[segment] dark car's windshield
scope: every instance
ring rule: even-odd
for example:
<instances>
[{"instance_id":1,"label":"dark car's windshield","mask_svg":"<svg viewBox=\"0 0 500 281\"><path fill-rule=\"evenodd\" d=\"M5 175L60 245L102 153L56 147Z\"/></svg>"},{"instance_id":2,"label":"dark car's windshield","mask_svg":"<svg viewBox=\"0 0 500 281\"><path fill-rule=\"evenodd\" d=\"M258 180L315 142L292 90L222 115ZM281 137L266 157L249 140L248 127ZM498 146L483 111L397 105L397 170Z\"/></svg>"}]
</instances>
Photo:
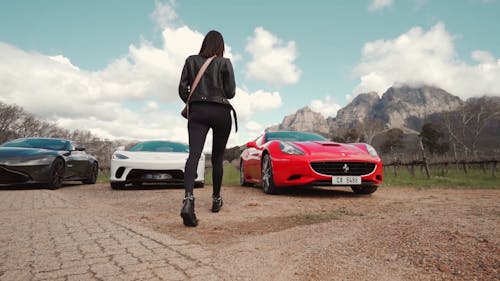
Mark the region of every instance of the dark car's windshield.
<instances>
[{"instance_id":1,"label":"dark car's windshield","mask_svg":"<svg viewBox=\"0 0 500 281\"><path fill-rule=\"evenodd\" d=\"M327 139L317 134L305 132L268 132L266 135L266 141L278 140L285 141L327 141Z\"/></svg>"},{"instance_id":2,"label":"dark car's windshield","mask_svg":"<svg viewBox=\"0 0 500 281\"><path fill-rule=\"evenodd\" d=\"M137 144L133 146L128 150L132 151L155 152L189 152L189 148L188 145L180 143L164 141L145 141L147 142L142 142Z\"/></svg>"},{"instance_id":3,"label":"dark car's windshield","mask_svg":"<svg viewBox=\"0 0 500 281\"><path fill-rule=\"evenodd\" d=\"M32 138L27 138L25 139L18 139L4 143L2 146L5 147L17 147L34 148L38 148L52 150L67 150L69 146L69 140L57 139Z\"/></svg>"}]
</instances>

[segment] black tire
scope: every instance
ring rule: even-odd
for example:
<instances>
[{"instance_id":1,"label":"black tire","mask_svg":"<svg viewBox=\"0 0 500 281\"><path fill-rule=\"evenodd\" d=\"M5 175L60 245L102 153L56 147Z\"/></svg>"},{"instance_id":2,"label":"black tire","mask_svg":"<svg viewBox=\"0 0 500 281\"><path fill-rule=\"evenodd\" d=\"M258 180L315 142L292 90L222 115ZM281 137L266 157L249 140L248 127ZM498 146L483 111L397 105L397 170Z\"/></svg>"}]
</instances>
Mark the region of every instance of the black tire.
<instances>
[{"instance_id":1,"label":"black tire","mask_svg":"<svg viewBox=\"0 0 500 281\"><path fill-rule=\"evenodd\" d=\"M194 188L203 188L205 185L205 183L203 182L195 182L194 184Z\"/></svg>"},{"instance_id":2,"label":"black tire","mask_svg":"<svg viewBox=\"0 0 500 281\"><path fill-rule=\"evenodd\" d=\"M250 183L249 183L245 181L244 170L243 163L241 163L240 166L240 186L246 186L246 187L250 186Z\"/></svg>"},{"instance_id":3,"label":"black tire","mask_svg":"<svg viewBox=\"0 0 500 281\"><path fill-rule=\"evenodd\" d=\"M365 195L374 193L377 190L378 186L374 185L367 185L363 186L351 186L351 190L352 189L354 193L359 194L365 194Z\"/></svg>"},{"instance_id":4,"label":"black tire","mask_svg":"<svg viewBox=\"0 0 500 281\"><path fill-rule=\"evenodd\" d=\"M121 182L110 182L111 188L114 189L124 189L125 187L125 183Z\"/></svg>"},{"instance_id":5,"label":"black tire","mask_svg":"<svg viewBox=\"0 0 500 281\"><path fill-rule=\"evenodd\" d=\"M52 189L50 190L55 190L61 187L64 179L65 169L65 164L64 160L60 158L56 158L53 162L49 171L49 175L48 179L47 188Z\"/></svg>"},{"instance_id":6,"label":"black tire","mask_svg":"<svg viewBox=\"0 0 500 281\"><path fill-rule=\"evenodd\" d=\"M276 188L273 177L272 165L270 157L268 154L265 154L262 159L262 185L263 191L267 194L276 194Z\"/></svg>"},{"instance_id":7,"label":"black tire","mask_svg":"<svg viewBox=\"0 0 500 281\"><path fill-rule=\"evenodd\" d=\"M95 161L94 163L92 163L88 170L87 177L84 181L83 179L82 182L84 184L95 184L97 180L98 174L98 165Z\"/></svg>"}]
</instances>

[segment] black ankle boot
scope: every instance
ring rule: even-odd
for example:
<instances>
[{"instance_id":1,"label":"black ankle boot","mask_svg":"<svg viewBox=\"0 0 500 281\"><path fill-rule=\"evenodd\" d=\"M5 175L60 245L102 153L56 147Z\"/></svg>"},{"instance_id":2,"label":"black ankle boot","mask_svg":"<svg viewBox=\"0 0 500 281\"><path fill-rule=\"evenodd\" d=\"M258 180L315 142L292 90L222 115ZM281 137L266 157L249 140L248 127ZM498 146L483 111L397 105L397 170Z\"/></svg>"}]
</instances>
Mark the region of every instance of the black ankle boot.
<instances>
[{"instance_id":1,"label":"black ankle boot","mask_svg":"<svg viewBox=\"0 0 500 281\"><path fill-rule=\"evenodd\" d=\"M195 214L195 206L194 202L195 200L194 196L190 195L191 196L186 196L183 201L183 206L181 210L181 214L180 214L183 219L183 221L184 225L189 226L197 226L198 222L198 221Z\"/></svg>"},{"instance_id":2,"label":"black ankle boot","mask_svg":"<svg viewBox=\"0 0 500 281\"><path fill-rule=\"evenodd\" d=\"M223 205L223 201L221 197L219 196L215 196L213 197L212 208L211 212L219 212L221 208Z\"/></svg>"}]
</instances>

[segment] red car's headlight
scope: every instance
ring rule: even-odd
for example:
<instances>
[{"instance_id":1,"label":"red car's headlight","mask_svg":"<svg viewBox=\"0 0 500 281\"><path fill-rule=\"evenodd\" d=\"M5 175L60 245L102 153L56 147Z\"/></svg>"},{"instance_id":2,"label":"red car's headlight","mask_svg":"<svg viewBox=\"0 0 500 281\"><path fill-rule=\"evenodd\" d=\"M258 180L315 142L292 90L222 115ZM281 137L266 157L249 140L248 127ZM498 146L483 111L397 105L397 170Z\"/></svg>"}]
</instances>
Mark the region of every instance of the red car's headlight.
<instances>
[{"instance_id":1,"label":"red car's headlight","mask_svg":"<svg viewBox=\"0 0 500 281\"><path fill-rule=\"evenodd\" d=\"M294 145L290 143L286 142L280 142L280 149L283 153L295 155L304 155L304 151L301 150L301 149Z\"/></svg>"},{"instance_id":2,"label":"red car's headlight","mask_svg":"<svg viewBox=\"0 0 500 281\"><path fill-rule=\"evenodd\" d=\"M377 157L378 155L375 149L370 145L365 143L366 144L364 144L368 152L371 156Z\"/></svg>"}]
</instances>

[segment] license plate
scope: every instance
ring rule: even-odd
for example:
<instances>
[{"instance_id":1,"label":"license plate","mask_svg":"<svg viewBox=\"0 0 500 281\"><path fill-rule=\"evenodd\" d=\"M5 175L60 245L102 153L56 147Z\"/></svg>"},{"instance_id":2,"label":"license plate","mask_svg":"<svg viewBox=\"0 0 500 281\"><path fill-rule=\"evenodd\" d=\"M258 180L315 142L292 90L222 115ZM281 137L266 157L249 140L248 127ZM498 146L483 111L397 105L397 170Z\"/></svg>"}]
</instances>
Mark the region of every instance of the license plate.
<instances>
[{"instance_id":1,"label":"license plate","mask_svg":"<svg viewBox=\"0 0 500 281\"><path fill-rule=\"evenodd\" d=\"M162 180L167 180L172 179L172 176L169 174L161 173L158 173L154 174L148 174L144 175L144 179Z\"/></svg>"},{"instance_id":2,"label":"license plate","mask_svg":"<svg viewBox=\"0 0 500 281\"><path fill-rule=\"evenodd\" d=\"M332 185L359 185L362 183L361 178L360 176L332 176Z\"/></svg>"}]
</instances>

